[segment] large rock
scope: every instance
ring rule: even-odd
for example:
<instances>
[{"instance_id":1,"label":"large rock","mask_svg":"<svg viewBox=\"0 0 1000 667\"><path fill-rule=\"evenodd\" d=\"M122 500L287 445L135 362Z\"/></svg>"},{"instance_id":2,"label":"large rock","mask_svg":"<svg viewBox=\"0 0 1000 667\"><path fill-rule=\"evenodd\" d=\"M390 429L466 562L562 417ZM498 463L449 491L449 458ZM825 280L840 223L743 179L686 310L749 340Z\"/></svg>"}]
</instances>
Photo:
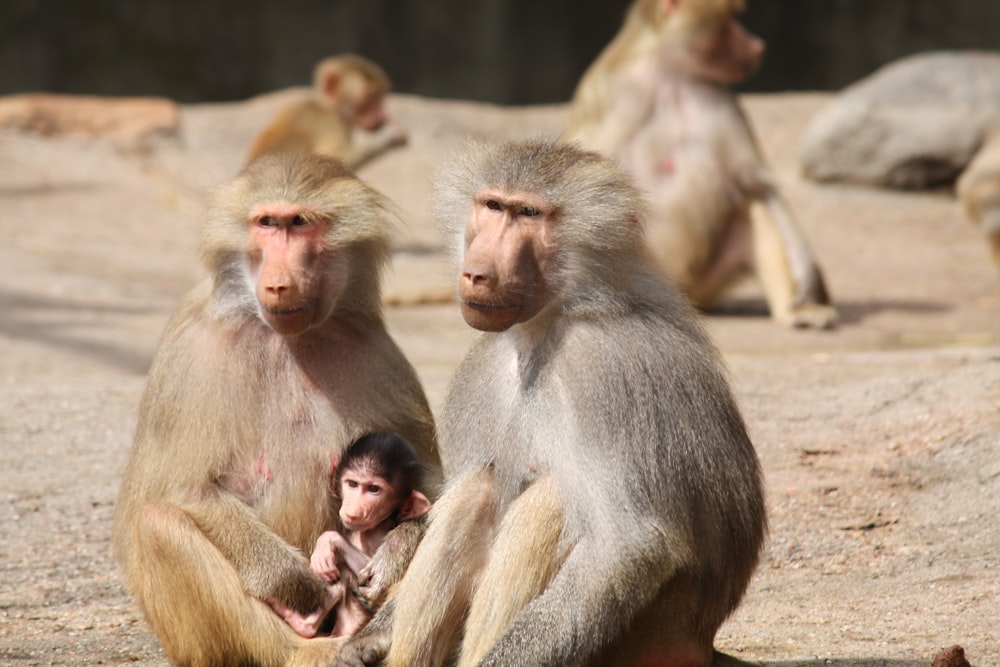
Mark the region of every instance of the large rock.
<instances>
[{"instance_id":1,"label":"large rock","mask_svg":"<svg viewBox=\"0 0 1000 667\"><path fill-rule=\"evenodd\" d=\"M1000 54L981 52L935 52L908 57L888 65L847 88L810 122L800 144L800 158L805 176L820 181L842 181L907 189L923 188L952 182L971 160L981 144L988 126L1000 115Z\"/></svg>"},{"instance_id":2,"label":"large rock","mask_svg":"<svg viewBox=\"0 0 1000 667\"><path fill-rule=\"evenodd\" d=\"M175 102L166 98L150 97L134 97L112 98L96 96L33 93L0 97L0 127L8 127L49 136L62 135L73 135L91 138L105 137L118 142L134 142L155 134L176 135L180 121L180 106Z\"/></svg>"}]
</instances>

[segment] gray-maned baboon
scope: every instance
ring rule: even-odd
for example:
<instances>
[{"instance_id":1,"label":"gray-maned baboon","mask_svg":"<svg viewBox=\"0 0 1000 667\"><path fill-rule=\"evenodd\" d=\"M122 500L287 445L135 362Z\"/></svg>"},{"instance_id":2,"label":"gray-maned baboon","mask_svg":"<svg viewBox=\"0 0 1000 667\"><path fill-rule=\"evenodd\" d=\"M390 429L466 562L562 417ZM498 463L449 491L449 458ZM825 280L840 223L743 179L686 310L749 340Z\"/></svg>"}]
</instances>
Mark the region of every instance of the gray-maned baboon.
<instances>
[{"instance_id":1,"label":"gray-maned baboon","mask_svg":"<svg viewBox=\"0 0 1000 667\"><path fill-rule=\"evenodd\" d=\"M651 201L648 240L658 264L701 307L714 305L734 282L751 272L761 281L772 318L786 326L830 328L837 320L818 264L763 160L749 124L729 86L754 73L765 49L762 41L745 31L734 15L743 8L743 0L635 0L620 31L582 77L573 99L566 138L615 158L624 165Z\"/></svg>"},{"instance_id":2,"label":"gray-maned baboon","mask_svg":"<svg viewBox=\"0 0 1000 667\"><path fill-rule=\"evenodd\" d=\"M705 666L730 660L712 649L716 630L743 598L767 530L760 466L714 348L686 299L643 260L644 204L627 175L610 159L563 143L525 142L474 148L445 167L438 177L437 203L463 252L458 280L461 309L467 323L483 332L455 373L438 423L447 487L429 514L429 527L394 598L340 654L342 664L372 664L386 652L390 667L442 665L458 650L458 665L669 665Z\"/></svg>"},{"instance_id":3,"label":"gray-maned baboon","mask_svg":"<svg viewBox=\"0 0 1000 667\"><path fill-rule=\"evenodd\" d=\"M372 430L393 430L411 442L428 473L424 493L436 498L441 473L432 417L413 369L386 331L380 309L380 272L388 256L389 225L382 197L332 159L319 156L262 156L217 192L205 215L201 249L212 276L189 293L165 330L149 375L114 520L114 542L129 585L173 664L200 666L266 666L328 664L339 642L301 639L264 601L273 599L305 615L322 604L327 584L310 570L306 556L322 532L338 528L333 472L344 449L357 437ZM380 552L373 564L372 596L382 596L407 565L396 553ZM399 540L417 541L423 532L418 522L401 523Z\"/></svg>"},{"instance_id":4,"label":"gray-maned baboon","mask_svg":"<svg viewBox=\"0 0 1000 667\"><path fill-rule=\"evenodd\" d=\"M308 99L297 100L287 105L255 139L248 154L247 162L267 152L314 152L340 159L350 168L355 169L393 147L404 145L407 141L407 134L401 127L391 124L384 102L391 85L388 75L375 63L357 55L342 55L324 59L317 64L314 73L313 89Z\"/></svg>"}]
</instances>

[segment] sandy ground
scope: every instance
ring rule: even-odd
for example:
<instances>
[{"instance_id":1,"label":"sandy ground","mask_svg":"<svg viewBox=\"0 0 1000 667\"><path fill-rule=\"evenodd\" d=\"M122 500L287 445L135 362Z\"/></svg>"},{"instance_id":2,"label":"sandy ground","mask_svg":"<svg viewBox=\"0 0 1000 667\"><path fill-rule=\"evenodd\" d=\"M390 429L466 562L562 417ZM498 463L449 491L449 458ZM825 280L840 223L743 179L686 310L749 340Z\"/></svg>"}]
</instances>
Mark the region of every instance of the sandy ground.
<instances>
[{"instance_id":1,"label":"sandy ground","mask_svg":"<svg viewBox=\"0 0 1000 667\"><path fill-rule=\"evenodd\" d=\"M961 643L973 665L1000 665L1000 305L1000 272L991 264L985 244L948 192L905 194L811 184L798 177L795 146L807 121L829 98L821 94L749 96L745 103L785 192L824 266L844 323L832 332L786 331L766 319L758 288L750 282L706 322L723 352L766 472L772 528L767 551L744 604L720 632L717 646L745 659L771 665L928 665L939 648ZM110 521L144 379L159 334L176 301L203 274L194 251L205 190L236 172L249 141L287 92L238 104L184 107L182 138L124 150L102 141L0 133L0 544L0 665L166 665L161 649L123 589L109 543ZM395 96L391 102L398 121L411 129L410 145L361 169L361 175L397 202L403 219L389 292L448 285L450 268L429 215L428 185L433 168L468 135L484 138L555 134L565 115L562 106L514 109ZM389 308L389 327L416 367L437 410L449 377L472 337L453 305Z\"/></svg>"}]
</instances>

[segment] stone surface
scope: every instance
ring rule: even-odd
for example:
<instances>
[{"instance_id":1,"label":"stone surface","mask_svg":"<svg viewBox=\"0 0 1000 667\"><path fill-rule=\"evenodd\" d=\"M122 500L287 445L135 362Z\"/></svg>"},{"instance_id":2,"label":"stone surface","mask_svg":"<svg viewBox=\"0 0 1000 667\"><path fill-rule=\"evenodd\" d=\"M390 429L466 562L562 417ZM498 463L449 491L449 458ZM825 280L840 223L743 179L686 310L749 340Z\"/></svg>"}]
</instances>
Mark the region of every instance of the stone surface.
<instances>
[{"instance_id":1,"label":"stone surface","mask_svg":"<svg viewBox=\"0 0 1000 667\"><path fill-rule=\"evenodd\" d=\"M954 199L939 193L903 193L844 185L822 186L799 177L795 148L809 119L832 99L827 95L754 95L744 101L777 180L821 261L844 324L829 332L784 330L771 322L756 284L746 284L704 322L719 345L765 471L771 524L768 546L744 604L722 628L717 647L742 659L782 667L928 667L940 649L960 643L972 665L1000 665L996 628L1000 567L1000 279L977 228L965 220ZM254 134L292 90L237 103L182 107L179 137L141 151L120 151L112 142L71 136L44 137L0 129L0 449L0 664L15 666L167 665L161 650L124 589L109 545L111 517L148 365L162 328L181 295L203 275L196 253L197 231L206 190L236 173ZM410 129L411 143L367 165L360 174L396 202L401 222L388 292L450 286L454 269L430 214L433 170L470 136L481 139L558 134L566 112L563 106L514 108L397 95L390 99L391 112ZM388 327L415 366L437 412L450 376L474 336L452 304L387 309Z\"/></svg>"},{"instance_id":2,"label":"stone surface","mask_svg":"<svg viewBox=\"0 0 1000 667\"><path fill-rule=\"evenodd\" d=\"M800 158L805 175L818 181L840 181L907 189L918 189L952 182L972 159L991 123L1000 117L1000 54L981 52L935 52L908 57L887 65L868 77L848 87L812 119L801 141Z\"/></svg>"},{"instance_id":3,"label":"stone surface","mask_svg":"<svg viewBox=\"0 0 1000 667\"><path fill-rule=\"evenodd\" d=\"M172 136L178 132L180 121L180 107L176 102L164 98L142 97L110 98L76 95L36 94L24 94L0 97L0 127L17 129L46 136L67 135L95 138L104 138L123 143L136 142L154 135Z\"/></svg>"}]
</instances>

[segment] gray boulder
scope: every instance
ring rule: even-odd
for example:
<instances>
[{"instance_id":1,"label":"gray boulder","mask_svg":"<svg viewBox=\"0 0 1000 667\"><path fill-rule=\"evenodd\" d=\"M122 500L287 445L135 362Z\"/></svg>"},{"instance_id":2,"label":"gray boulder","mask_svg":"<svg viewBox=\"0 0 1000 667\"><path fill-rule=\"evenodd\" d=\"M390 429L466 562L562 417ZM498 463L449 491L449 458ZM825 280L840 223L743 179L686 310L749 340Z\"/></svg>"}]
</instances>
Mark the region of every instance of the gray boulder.
<instances>
[{"instance_id":1,"label":"gray boulder","mask_svg":"<svg viewBox=\"0 0 1000 667\"><path fill-rule=\"evenodd\" d=\"M970 162L982 143L987 129L1000 115L1000 53L976 52L931 52L900 59L846 88L810 122L800 144L800 158L805 176L818 181L841 181L905 189L927 188L952 182Z\"/></svg>"}]
</instances>

